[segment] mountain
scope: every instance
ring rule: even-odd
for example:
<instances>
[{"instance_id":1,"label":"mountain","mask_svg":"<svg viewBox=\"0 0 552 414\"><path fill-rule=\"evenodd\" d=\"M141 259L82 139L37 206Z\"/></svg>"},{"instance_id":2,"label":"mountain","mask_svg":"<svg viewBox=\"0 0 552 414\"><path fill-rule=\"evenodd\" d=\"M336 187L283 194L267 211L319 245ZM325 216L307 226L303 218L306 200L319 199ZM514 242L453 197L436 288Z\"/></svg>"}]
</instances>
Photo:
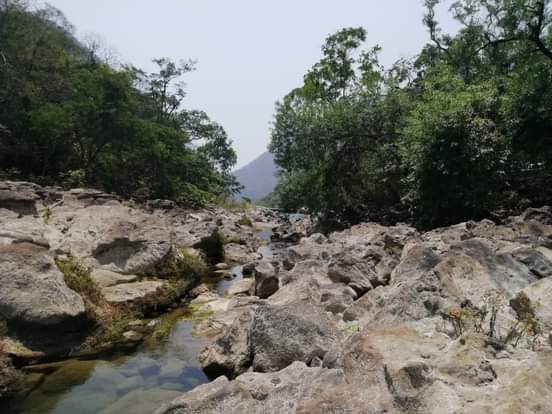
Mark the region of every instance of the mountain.
<instances>
[{"instance_id":1,"label":"mountain","mask_svg":"<svg viewBox=\"0 0 552 414\"><path fill-rule=\"evenodd\" d=\"M273 156L270 152L266 152L248 164L234 172L234 174L238 180L244 187L240 195L241 196L249 198L253 200L257 200L267 195L273 191L277 183L276 172L276 168Z\"/></svg>"}]
</instances>

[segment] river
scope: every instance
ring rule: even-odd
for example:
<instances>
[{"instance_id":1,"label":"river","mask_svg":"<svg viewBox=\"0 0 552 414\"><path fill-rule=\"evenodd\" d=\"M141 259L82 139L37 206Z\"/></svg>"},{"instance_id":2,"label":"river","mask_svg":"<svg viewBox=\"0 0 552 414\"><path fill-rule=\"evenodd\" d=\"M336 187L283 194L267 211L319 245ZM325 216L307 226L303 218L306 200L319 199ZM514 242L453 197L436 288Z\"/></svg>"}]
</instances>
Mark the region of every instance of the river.
<instances>
[{"instance_id":1,"label":"river","mask_svg":"<svg viewBox=\"0 0 552 414\"><path fill-rule=\"evenodd\" d=\"M200 366L196 356L210 339L192 334L194 321L190 319L186 306L155 319L156 323L173 325L168 335L163 341L147 340L136 348L99 355L89 358L72 359L40 366L40 373L30 374L40 377L40 382L30 393L0 405L0 412L10 414L150 414L164 402L169 401L199 385L209 381ZM230 271L234 276L232 280L221 280L215 285L216 290L221 296L235 283L242 278L242 266L235 266ZM258 251L264 258L272 256L271 245L263 245ZM260 239L269 240L271 233L265 230L256 234Z\"/></svg>"}]
</instances>

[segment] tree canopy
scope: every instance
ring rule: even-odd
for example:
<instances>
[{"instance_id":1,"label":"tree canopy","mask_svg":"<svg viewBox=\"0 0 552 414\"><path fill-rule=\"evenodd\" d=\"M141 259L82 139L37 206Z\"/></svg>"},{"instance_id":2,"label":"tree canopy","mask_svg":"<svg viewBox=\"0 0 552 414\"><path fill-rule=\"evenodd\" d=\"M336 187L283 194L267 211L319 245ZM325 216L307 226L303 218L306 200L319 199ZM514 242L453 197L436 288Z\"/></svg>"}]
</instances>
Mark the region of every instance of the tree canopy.
<instances>
[{"instance_id":1,"label":"tree canopy","mask_svg":"<svg viewBox=\"0 0 552 414\"><path fill-rule=\"evenodd\" d=\"M277 104L270 147L280 170L280 180L275 196L281 206L290 210L303 209L318 214L324 222L342 225L367 220L388 222L411 221L425 228L451 224L464 220L492 217L533 205L540 205L552 202L552 62L551 2L543 0L461 0L453 3L449 11L460 24L460 30L454 35L443 33L434 13L439 0L425 0L426 12L424 19L429 35L429 42L414 59L398 62L390 68L383 68L378 61L379 46L365 48L367 33L363 28L347 28L329 36L322 48L322 57L305 76L303 85L293 90Z\"/></svg>"},{"instance_id":2,"label":"tree canopy","mask_svg":"<svg viewBox=\"0 0 552 414\"><path fill-rule=\"evenodd\" d=\"M166 58L154 59L158 69L155 73L148 73L131 66L115 67L102 58L96 43L86 44L75 38L73 28L60 11L50 6L31 8L24 0L0 0L0 176L34 181L44 184L71 186L94 186L126 196L140 198L168 198L192 204L202 203L232 194L239 187L230 172L237 159L231 141L221 126L213 121L202 111L182 109L185 90L181 77L195 68L195 62L187 61L176 63Z\"/></svg>"}]
</instances>

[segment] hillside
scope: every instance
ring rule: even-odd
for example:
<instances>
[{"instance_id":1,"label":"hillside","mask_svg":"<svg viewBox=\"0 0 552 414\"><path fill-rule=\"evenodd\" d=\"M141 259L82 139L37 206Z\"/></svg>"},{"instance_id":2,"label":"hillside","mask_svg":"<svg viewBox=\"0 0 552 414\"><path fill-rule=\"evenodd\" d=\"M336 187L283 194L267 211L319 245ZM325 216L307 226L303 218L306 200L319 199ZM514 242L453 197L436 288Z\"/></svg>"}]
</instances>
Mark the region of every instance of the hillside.
<instances>
[{"instance_id":1,"label":"hillside","mask_svg":"<svg viewBox=\"0 0 552 414\"><path fill-rule=\"evenodd\" d=\"M276 167L274 163L273 154L266 152L253 161L236 171L234 174L240 183L244 186L244 190L239 195L249 198L253 200L257 200L267 195L272 192L277 182L276 175Z\"/></svg>"}]
</instances>

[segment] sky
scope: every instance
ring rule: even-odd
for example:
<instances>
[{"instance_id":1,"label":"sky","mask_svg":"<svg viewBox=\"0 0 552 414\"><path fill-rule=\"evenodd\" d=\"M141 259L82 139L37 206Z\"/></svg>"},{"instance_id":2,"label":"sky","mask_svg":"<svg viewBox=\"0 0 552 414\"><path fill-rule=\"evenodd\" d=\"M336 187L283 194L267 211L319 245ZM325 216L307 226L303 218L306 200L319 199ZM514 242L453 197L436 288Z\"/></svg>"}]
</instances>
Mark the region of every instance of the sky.
<instances>
[{"instance_id":1,"label":"sky","mask_svg":"<svg viewBox=\"0 0 552 414\"><path fill-rule=\"evenodd\" d=\"M177 61L181 59L193 59L197 61L197 71L184 75L188 93L183 103L183 108L204 110L215 121L223 126L234 143L238 156L238 167L246 164L264 152L269 142L275 103L301 84L303 76L321 57L321 46L328 35L344 27L364 27L368 32L367 47L379 44L383 49L379 58L386 67L401 58L411 58L419 52L428 39L427 31L422 24L423 8L421 0L156 0L47 0L50 4L60 9L75 26L77 37L83 38L92 34L99 37L116 51L121 63L129 63L148 71L155 71L152 58L167 57ZM449 17L443 12L444 28L453 27Z\"/></svg>"}]
</instances>

